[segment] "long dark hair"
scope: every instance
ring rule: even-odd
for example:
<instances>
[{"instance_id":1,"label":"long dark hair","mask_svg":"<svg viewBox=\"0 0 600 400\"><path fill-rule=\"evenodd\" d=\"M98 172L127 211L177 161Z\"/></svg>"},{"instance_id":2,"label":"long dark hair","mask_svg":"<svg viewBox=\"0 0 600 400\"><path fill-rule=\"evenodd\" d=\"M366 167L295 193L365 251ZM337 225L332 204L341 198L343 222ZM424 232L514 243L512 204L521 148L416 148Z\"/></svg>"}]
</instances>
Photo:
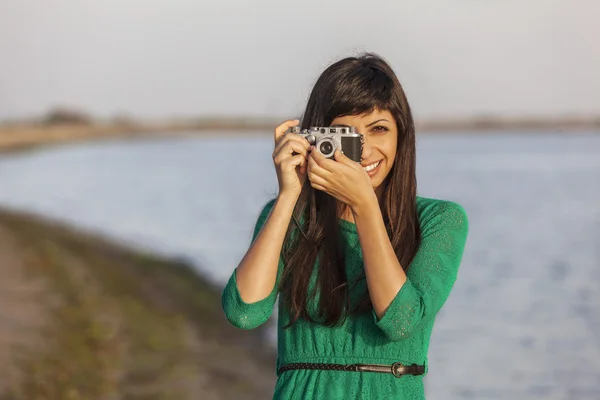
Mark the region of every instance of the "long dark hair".
<instances>
[{"instance_id":1,"label":"long dark hair","mask_svg":"<svg viewBox=\"0 0 600 400\"><path fill-rule=\"evenodd\" d=\"M416 175L415 130L412 114L402 86L392 69L384 59L374 53L367 53L357 57L345 58L329 66L318 79L310 95L301 123L302 129L314 126L328 126L338 116L367 114L375 110L387 110L394 116L398 129L397 151L393 165L385 181L380 203L385 224L393 247L402 267L407 270L417 251L420 243L420 230L416 209ZM280 287L284 303L288 308L291 318L287 328L300 318L330 326L344 320L348 314L354 314L371 310L372 304L367 290L351 310L343 251L339 240L340 228L338 222L344 207L334 198L324 192L313 189L307 179L294 211L294 218L288 230L282 254L285 265ZM307 305L308 301L315 298L318 289L320 294L316 319L310 315ZM309 292L309 282L318 255L319 259L318 273L313 289ZM366 278L363 273L359 280Z\"/></svg>"}]
</instances>

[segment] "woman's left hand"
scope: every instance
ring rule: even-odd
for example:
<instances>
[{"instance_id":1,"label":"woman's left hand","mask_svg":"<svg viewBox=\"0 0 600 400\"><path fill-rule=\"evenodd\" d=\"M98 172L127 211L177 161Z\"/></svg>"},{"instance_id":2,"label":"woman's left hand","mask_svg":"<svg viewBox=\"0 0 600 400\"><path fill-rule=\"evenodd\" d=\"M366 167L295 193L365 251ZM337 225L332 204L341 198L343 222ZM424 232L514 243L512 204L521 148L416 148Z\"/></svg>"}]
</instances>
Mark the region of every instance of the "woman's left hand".
<instances>
[{"instance_id":1,"label":"woman's left hand","mask_svg":"<svg viewBox=\"0 0 600 400\"><path fill-rule=\"evenodd\" d=\"M352 209L364 204L372 199L374 195L371 179L367 173L361 165L345 156L338 148L334 154L335 160L329 159L324 156L312 145L308 160L308 177L313 188L326 192L340 201L348 205Z\"/></svg>"}]
</instances>

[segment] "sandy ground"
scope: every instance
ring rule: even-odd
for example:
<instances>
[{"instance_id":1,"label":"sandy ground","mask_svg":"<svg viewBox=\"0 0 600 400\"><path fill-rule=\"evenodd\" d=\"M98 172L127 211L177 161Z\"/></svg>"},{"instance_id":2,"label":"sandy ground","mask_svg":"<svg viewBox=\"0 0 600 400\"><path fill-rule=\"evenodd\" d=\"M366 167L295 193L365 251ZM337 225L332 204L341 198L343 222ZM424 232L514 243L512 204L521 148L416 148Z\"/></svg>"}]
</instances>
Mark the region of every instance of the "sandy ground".
<instances>
[{"instance_id":1,"label":"sandy ground","mask_svg":"<svg viewBox=\"0 0 600 400\"><path fill-rule=\"evenodd\" d=\"M22 257L15 242L5 227L0 224L0 378L0 394L8 389L8 384L14 381L18 373L15 367L15 358L21 346L29 347L42 344L42 338L37 334L45 319L46 313L44 300L50 295L43 282L39 277L27 276Z\"/></svg>"}]
</instances>

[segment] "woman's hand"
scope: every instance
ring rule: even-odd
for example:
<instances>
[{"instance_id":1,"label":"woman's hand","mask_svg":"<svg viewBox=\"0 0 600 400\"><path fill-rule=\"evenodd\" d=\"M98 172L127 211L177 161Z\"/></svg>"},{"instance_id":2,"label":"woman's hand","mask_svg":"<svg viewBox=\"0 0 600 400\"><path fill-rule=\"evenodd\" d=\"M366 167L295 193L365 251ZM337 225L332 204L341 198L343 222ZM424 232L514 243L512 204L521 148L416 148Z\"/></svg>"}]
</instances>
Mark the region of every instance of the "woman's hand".
<instances>
[{"instance_id":1,"label":"woman's hand","mask_svg":"<svg viewBox=\"0 0 600 400\"><path fill-rule=\"evenodd\" d=\"M275 148L272 155L276 170L279 187L279 195L288 195L298 197L300 194L307 175L307 159L310 145L304 137L294 134L284 134L288 129L297 125L300 120L288 120L279 125L275 130Z\"/></svg>"},{"instance_id":2,"label":"woman's hand","mask_svg":"<svg viewBox=\"0 0 600 400\"><path fill-rule=\"evenodd\" d=\"M313 145L308 158L308 177L313 188L324 191L349 206L354 211L361 206L376 198L369 175L360 164L350 159L337 149L334 154L335 161L327 158L317 151Z\"/></svg>"}]
</instances>

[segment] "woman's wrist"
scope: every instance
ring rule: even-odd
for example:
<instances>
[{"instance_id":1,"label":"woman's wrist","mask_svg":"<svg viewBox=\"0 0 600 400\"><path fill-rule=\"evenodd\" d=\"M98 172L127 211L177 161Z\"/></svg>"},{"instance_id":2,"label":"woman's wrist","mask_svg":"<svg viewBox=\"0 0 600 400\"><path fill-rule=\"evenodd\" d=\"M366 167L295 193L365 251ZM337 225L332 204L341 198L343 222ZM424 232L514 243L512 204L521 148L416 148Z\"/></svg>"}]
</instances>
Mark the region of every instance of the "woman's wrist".
<instances>
[{"instance_id":1,"label":"woman's wrist","mask_svg":"<svg viewBox=\"0 0 600 400\"><path fill-rule=\"evenodd\" d=\"M379 202L377 196L374 191L373 192L365 195L364 197L354 204L350 205L350 208L354 217L371 214L373 210L379 209Z\"/></svg>"},{"instance_id":2,"label":"woman's wrist","mask_svg":"<svg viewBox=\"0 0 600 400\"><path fill-rule=\"evenodd\" d=\"M283 204L285 204L295 206L295 205L299 198L300 194L301 193L280 192L277 197L276 199L276 203Z\"/></svg>"}]
</instances>

